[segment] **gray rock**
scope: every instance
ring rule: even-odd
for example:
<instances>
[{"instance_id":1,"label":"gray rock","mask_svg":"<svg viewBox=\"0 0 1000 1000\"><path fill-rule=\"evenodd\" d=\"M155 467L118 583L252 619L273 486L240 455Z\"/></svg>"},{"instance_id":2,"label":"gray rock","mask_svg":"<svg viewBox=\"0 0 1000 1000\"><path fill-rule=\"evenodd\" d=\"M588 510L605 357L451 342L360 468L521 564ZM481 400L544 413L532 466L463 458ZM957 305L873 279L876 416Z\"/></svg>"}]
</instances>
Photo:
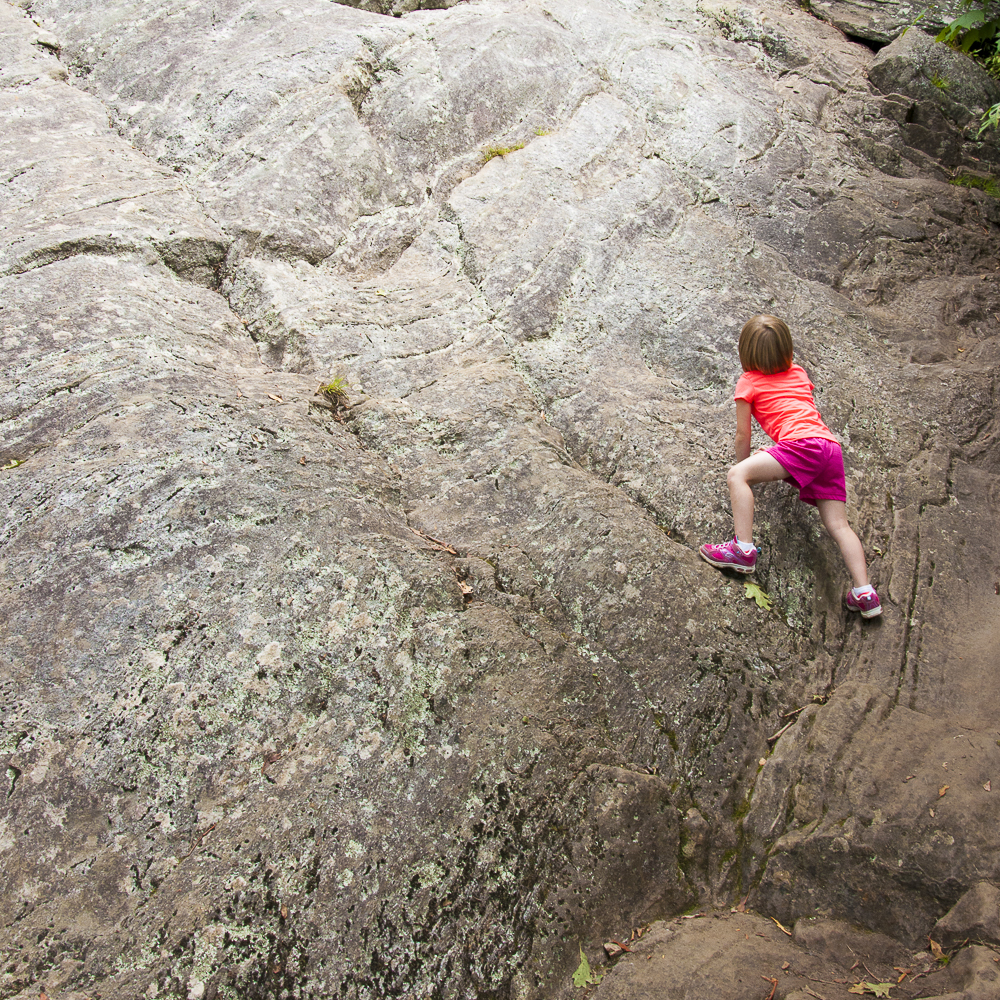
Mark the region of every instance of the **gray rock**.
<instances>
[{"instance_id":1,"label":"gray rock","mask_svg":"<svg viewBox=\"0 0 1000 1000\"><path fill-rule=\"evenodd\" d=\"M882 0L821 0L808 4L808 9L817 16L829 22L850 36L881 46L889 43L911 29L934 36L945 26L965 12L966 8L955 0L946 0L931 6L910 0L895 3Z\"/></svg>"},{"instance_id":2,"label":"gray rock","mask_svg":"<svg viewBox=\"0 0 1000 1000\"><path fill-rule=\"evenodd\" d=\"M986 943L1000 944L1000 889L988 882L980 882L973 886L935 926L931 934L945 947L951 947L967 940Z\"/></svg>"},{"instance_id":3,"label":"gray rock","mask_svg":"<svg viewBox=\"0 0 1000 1000\"><path fill-rule=\"evenodd\" d=\"M914 943L977 881L996 876L995 736L995 503L999 473L996 203L983 192L944 183L951 166L972 169L980 148L951 133L915 148L898 100L871 92L871 52L798 9L481 0L392 17L323 0L164 5L42 0L0 8L0 329L5 379L0 393L2 794L0 857L4 996L315 996L560 997L580 956L684 909L743 898L786 923L820 915ZM845 569L812 512L779 483L758 494L759 583L774 602L770 613L696 556L697 543L732 530L725 494L739 325L762 308L785 315L847 458L849 507L886 605L883 621L861 625L841 609ZM702 956L733 936L721 917L659 930L649 944L697 934ZM641 958L666 983L698 989L696 971ZM349 399L335 410L315 391L339 376ZM793 943L767 919L769 932L764 946L768 963Z\"/></svg>"},{"instance_id":4,"label":"gray rock","mask_svg":"<svg viewBox=\"0 0 1000 1000\"><path fill-rule=\"evenodd\" d=\"M978 119L987 108L1000 101L1000 82L991 76L969 56L931 38L919 31L910 31L880 51L868 70L868 76L873 85L884 94L902 94L917 102L936 106L949 121L960 128L974 118Z\"/></svg>"}]
</instances>

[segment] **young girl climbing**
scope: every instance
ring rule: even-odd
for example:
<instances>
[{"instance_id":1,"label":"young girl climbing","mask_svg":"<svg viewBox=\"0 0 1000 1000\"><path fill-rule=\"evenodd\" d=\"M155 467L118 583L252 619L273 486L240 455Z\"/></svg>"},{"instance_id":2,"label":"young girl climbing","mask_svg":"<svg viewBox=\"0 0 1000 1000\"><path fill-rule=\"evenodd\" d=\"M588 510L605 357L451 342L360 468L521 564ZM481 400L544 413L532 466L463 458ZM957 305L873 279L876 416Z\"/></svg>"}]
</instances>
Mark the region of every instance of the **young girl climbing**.
<instances>
[{"instance_id":1,"label":"young girl climbing","mask_svg":"<svg viewBox=\"0 0 1000 1000\"><path fill-rule=\"evenodd\" d=\"M754 504L753 485L787 479L798 488L800 499L817 507L823 523L839 546L855 586L845 596L846 607L869 619L883 612L877 594L868 581L866 561L862 545L847 521L845 477L841 446L822 419L814 403L812 385L805 371L793 362L793 343L787 324L772 315L755 315L742 328L738 347L743 373L735 389L736 419L735 449L737 462L727 473L735 530L733 541L700 546L700 556L713 565L749 575L756 567L757 550L752 541ZM751 416L776 443L750 456Z\"/></svg>"}]
</instances>

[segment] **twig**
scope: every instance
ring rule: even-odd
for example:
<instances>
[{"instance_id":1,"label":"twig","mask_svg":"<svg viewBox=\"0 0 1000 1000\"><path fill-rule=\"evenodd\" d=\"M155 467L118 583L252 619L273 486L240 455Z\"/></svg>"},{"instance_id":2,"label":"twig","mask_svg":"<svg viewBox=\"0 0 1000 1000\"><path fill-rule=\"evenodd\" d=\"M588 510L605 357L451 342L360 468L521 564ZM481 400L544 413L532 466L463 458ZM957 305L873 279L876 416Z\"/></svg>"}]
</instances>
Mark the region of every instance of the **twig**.
<instances>
[{"instance_id":1,"label":"twig","mask_svg":"<svg viewBox=\"0 0 1000 1000\"><path fill-rule=\"evenodd\" d=\"M803 706L782 715L781 718L789 718L802 712L806 706Z\"/></svg>"},{"instance_id":2,"label":"twig","mask_svg":"<svg viewBox=\"0 0 1000 1000\"><path fill-rule=\"evenodd\" d=\"M778 982L777 978L772 978L761 975L761 978L768 982L772 984L771 990L765 1000L773 1000L776 991L777 983Z\"/></svg>"},{"instance_id":3,"label":"twig","mask_svg":"<svg viewBox=\"0 0 1000 1000\"><path fill-rule=\"evenodd\" d=\"M417 535L433 543L439 548L434 551L445 551L453 555L458 555L457 551L450 545L416 528L410 526L410 530Z\"/></svg>"},{"instance_id":4,"label":"twig","mask_svg":"<svg viewBox=\"0 0 1000 1000\"><path fill-rule=\"evenodd\" d=\"M793 719L775 733L767 738L767 742L770 743L777 740L782 735L794 724L795 720Z\"/></svg>"},{"instance_id":5,"label":"twig","mask_svg":"<svg viewBox=\"0 0 1000 1000\"><path fill-rule=\"evenodd\" d=\"M631 953L632 949L620 941L615 939L611 939L612 942L620 947L624 952L628 952Z\"/></svg>"}]
</instances>

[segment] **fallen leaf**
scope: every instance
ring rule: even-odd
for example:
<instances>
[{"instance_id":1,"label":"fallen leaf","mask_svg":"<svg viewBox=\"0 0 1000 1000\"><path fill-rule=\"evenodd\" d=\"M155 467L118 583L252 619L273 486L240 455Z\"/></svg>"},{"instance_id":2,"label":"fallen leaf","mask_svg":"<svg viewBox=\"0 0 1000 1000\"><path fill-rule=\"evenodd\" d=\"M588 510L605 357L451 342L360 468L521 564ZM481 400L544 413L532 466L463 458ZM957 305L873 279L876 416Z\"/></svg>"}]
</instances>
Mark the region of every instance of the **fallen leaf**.
<instances>
[{"instance_id":1,"label":"fallen leaf","mask_svg":"<svg viewBox=\"0 0 1000 1000\"><path fill-rule=\"evenodd\" d=\"M281 907L280 911L282 919L287 919L288 915L288 907L284 903Z\"/></svg>"},{"instance_id":2,"label":"fallen leaf","mask_svg":"<svg viewBox=\"0 0 1000 1000\"><path fill-rule=\"evenodd\" d=\"M750 581L745 581L744 585L745 589L745 598L754 600L760 608L767 610L771 610L771 602L769 597L757 584Z\"/></svg>"},{"instance_id":3,"label":"fallen leaf","mask_svg":"<svg viewBox=\"0 0 1000 1000\"><path fill-rule=\"evenodd\" d=\"M929 814L932 818L935 817L935 812L933 808L929 808Z\"/></svg>"},{"instance_id":4,"label":"fallen leaf","mask_svg":"<svg viewBox=\"0 0 1000 1000\"><path fill-rule=\"evenodd\" d=\"M599 983L602 977L595 977L592 973L589 963L580 946L579 951L581 960L580 964L572 977L574 986L581 988Z\"/></svg>"},{"instance_id":5,"label":"fallen leaf","mask_svg":"<svg viewBox=\"0 0 1000 1000\"><path fill-rule=\"evenodd\" d=\"M988 780L983 786L984 790L988 791L987 792L991 791L991 781Z\"/></svg>"},{"instance_id":6,"label":"fallen leaf","mask_svg":"<svg viewBox=\"0 0 1000 1000\"><path fill-rule=\"evenodd\" d=\"M934 957L937 961L941 961L945 958L941 945L933 940L928 936L929 949Z\"/></svg>"},{"instance_id":7,"label":"fallen leaf","mask_svg":"<svg viewBox=\"0 0 1000 1000\"><path fill-rule=\"evenodd\" d=\"M759 761L759 766L764 766L766 763L766 758L760 758Z\"/></svg>"},{"instance_id":8,"label":"fallen leaf","mask_svg":"<svg viewBox=\"0 0 1000 1000\"><path fill-rule=\"evenodd\" d=\"M381 296L387 296L387 292L383 289L376 289L376 295Z\"/></svg>"},{"instance_id":9,"label":"fallen leaf","mask_svg":"<svg viewBox=\"0 0 1000 1000\"><path fill-rule=\"evenodd\" d=\"M303 457L300 457L299 464L303 466L307 464L305 456L301 456Z\"/></svg>"},{"instance_id":10,"label":"fallen leaf","mask_svg":"<svg viewBox=\"0 0 1000 1000\"><path fill-rule=\"evenodd\" d=\"M771 917L772 920L782 932L789 936L792 936L792 931L787 928L783 925L775 918Z\"/></svg>"},{"instance_id":11,"label":"fallen leaf","mask_svg":"<svg viewBox=\"0 0 1000 1000\"><path fill-rule=\"evenodd\" d=\"M949 785L943 785L939 790L939 797L943 797L946 793L950 787Z\"/></svg>"},{"instance_id":12,"label":"fallen leaf","mask_svg":"<svg viewBox=\"0 0 1000 1000\"><path fill-rule=\"evenodd\" d=\"M282 403L284 399L278 395L268 393L268 397L273 400L277 402Z\"/></svg>"},{"instance_id":13,"label":"fallen leaf","mask_svg":"<svg viewBox=\"0 0 1000 1000\"><path fill-rule=\"evenodd\" d=\"M880 983L872 983L867 981L863 981L849 988L848 992L854 994L870 994L879 997L889 997L889 991L894 984L886 982Z\"/></svg>"},{"instance_id":14,"label":"fallen leaf","mask_svg":"<svg viewBox=\"0 0 1000 1000\"><path fill-rule=\"evenodd\" d=\"M905 778L903 779L903 783L905 783L912 779L916 777L915 775L911 774Z\"/></svg>"},{"instance_id":15,"label":"fallen leaf","mask_svg":"<svg viewBox=\"0 0 1000 1000\"><path fill-rule=\"evenodd\" d=\"M786 961L781 966L782 970L786 970L790 968L790 963Z\"/></svg>"}]
</instances>

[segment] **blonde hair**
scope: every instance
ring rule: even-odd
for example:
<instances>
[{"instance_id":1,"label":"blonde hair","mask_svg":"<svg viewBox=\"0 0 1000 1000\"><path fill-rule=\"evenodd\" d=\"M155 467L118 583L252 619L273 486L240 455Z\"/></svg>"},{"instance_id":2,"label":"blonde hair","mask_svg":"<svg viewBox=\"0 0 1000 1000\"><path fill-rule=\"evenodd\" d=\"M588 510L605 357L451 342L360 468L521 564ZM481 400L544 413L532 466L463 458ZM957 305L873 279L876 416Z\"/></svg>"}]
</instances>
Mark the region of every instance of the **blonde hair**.
<instances>
[{"instance_id":1,"label":"blonde hair","mask_svg":"<svg viewBox=\"0 0 1000 1000\"><path fill-rule=\"evenodd\" d=\"M745 323L741 331L738 344L739 357L744 371L758 371L768 375L788 370L791 366L793 358L793 347L791 335L788 326L781 320L769 314L760 314L753 317Z\"/></svg>"}]
</instances>

